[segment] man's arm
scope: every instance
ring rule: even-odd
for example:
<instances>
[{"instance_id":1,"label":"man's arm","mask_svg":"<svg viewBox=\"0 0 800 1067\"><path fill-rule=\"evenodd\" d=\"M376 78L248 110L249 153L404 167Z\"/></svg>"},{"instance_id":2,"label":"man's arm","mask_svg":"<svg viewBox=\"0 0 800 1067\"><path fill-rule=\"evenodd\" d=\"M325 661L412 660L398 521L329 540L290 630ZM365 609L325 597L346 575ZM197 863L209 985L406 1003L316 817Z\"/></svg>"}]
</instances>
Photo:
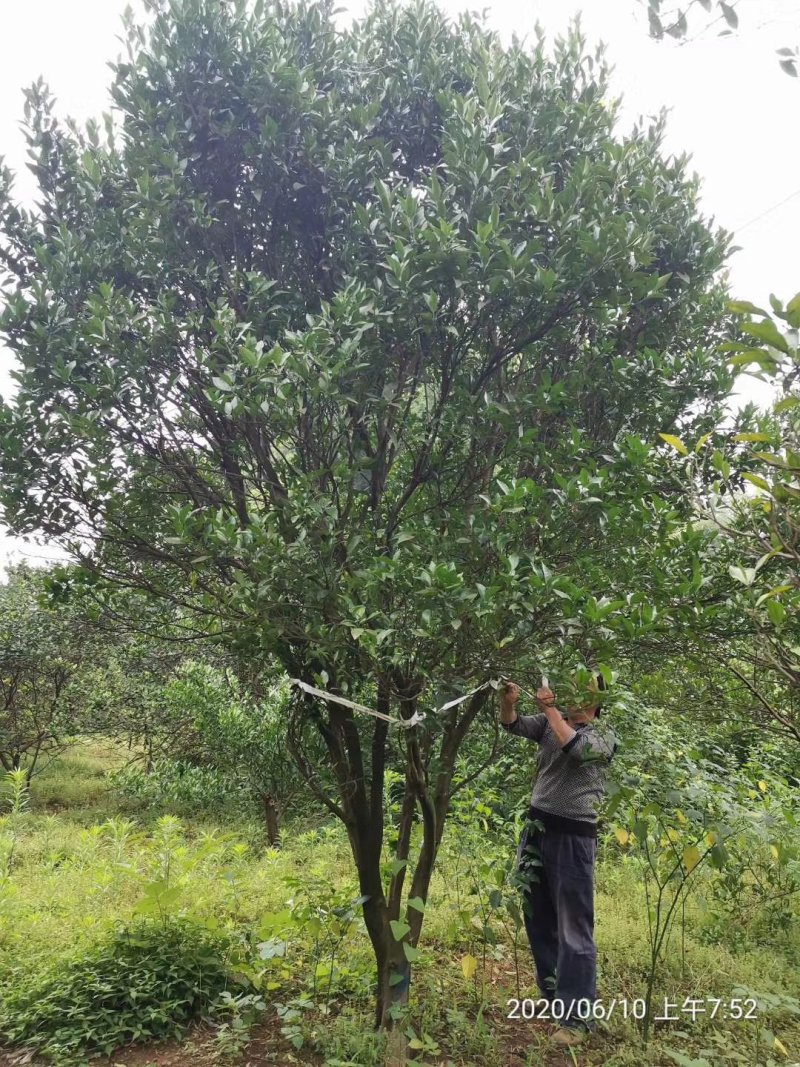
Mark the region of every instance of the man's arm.
<instances>
[{"instance_id":1,"label":"man's arm","mask_svg":"<svg viewBox=\"0 0 800 1067\"><path fill-rule=\"evenodd\" d=\"M569 725L555 705L555 696L549 688L543 687L537 690L536 695L537 704L542 710L546 719L562 748L570 744L577 735L576 731Z\"/></svg>"},{"instance_id":2,"label":"man's arm","mask_svg":"<svg viewBox=\"0 0 800 1067\"><path fill-rule=\"evenodd\" d=\"M519 689L514 683L508 682L501 695L499 720L506 732L535 741L541 741L547 722L545 716L541 714L533 716L518 716L516 709L516 704L519 698Z\"/></svg>"}]
</instances>

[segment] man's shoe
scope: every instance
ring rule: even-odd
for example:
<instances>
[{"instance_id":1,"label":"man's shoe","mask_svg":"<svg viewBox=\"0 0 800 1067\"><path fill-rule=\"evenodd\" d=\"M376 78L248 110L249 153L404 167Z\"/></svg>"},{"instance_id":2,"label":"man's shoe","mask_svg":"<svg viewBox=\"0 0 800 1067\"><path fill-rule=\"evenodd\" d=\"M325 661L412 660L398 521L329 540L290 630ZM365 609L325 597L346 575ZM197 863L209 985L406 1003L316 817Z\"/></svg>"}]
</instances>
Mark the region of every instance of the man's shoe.
<instances>
[{"instance_id":1,"label":"man's shoe","mask_svg":"<svg viewBox=\"0 0 800 1067\"><path fill-rule=\"evenodd\" d=\"M585 1027L561 1027L554 1033L550 1039L552 1043L561 1047L572 1047L580 1044L588 1037L588 1032Z\"/></svg>"}]
</instances>

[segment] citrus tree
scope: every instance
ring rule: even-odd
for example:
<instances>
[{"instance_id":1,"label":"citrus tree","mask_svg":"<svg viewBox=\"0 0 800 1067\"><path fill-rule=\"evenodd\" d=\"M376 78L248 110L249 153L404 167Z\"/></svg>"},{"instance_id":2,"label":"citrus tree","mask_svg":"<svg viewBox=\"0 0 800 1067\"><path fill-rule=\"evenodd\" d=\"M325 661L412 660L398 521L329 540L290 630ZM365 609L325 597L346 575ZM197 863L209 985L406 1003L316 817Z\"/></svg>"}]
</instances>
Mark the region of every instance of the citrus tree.
<instances>
[{"instance_id":1,"label":"citrus tree","mask_svg":"<svg viewBox=\"0 0 800 1067\"><path fill-rule=\"evenodd\" d=\"M696 604L695 635L708 628L720 642L722 659L750 703L753 720L796 744L800 737L800 631L798 627L800 592L800 412L798 330L800 326L800 297L799 293L786 304L772 296L770 312L747 301L730 302L730 310L739 317L738 337L719 346L732 365L775 387L775 400L769 411L744 410L734 425L720 426L692 441L666 435L673 452L671 462L679 477L692 483L696 504L696 518L708 533L706 547L700 548L697 559L705 580L721 592L711 604Z\"/></svg>"},{"instance_id":2,"label":"citrus tree","mask_svg":"<svg viewBox=\"0 0 800 1067\"><path fill-rule=\"evenodd\" d=\"M45 573L19 563L7 568L6 580L0 584L0 766L7 772L23 770L26 782L63 748L80 728L81 716L80 692L87 662L103 647L102 637L90 619L68 606L54 607L46 602Z\"/></svg>"}]
</instances>

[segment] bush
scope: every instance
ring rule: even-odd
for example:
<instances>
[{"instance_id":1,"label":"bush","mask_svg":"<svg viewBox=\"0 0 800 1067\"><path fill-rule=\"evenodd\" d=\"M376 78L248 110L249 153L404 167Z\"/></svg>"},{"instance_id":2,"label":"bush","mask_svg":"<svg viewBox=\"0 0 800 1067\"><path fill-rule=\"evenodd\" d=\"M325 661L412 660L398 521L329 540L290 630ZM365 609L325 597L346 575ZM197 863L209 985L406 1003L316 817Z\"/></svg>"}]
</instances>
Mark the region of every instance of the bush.
<instances>
[{"instance_id":1,"label":"bush","mask_svg":"<svg viewBox=\"0 0 800 1067\"><path fill-rule=\"evenodd\" d=\"M135 764L126 766L109 775L111 784L121 798L135 802L146 808L158 809L167 808L194 814L201 810L211 812L223 810L228 803L239 807L248 799L240 783L227 774L215 768L201 767L182 761L163 758L156 761L151 772Z\"/></svg>"},{"instance_id":2,"label":"bush","mask_svg":"<svg viewBox=\"0 0 800 1067\"><path fill-rule=\"evenodd\" d=\"M52 969L31 979L21 970L8 981L0 1007L0 1034L13 1045L27 1047L60 1063L78 1062L91 1053L110 1054L114 1049L131 1042L181 1036L189 1022L210 1009L230 982L225 956L231 940L187 921L173 920L167 923L139 922L118 929L79 956L59 961Z\"/></svg>"}]
</instances>

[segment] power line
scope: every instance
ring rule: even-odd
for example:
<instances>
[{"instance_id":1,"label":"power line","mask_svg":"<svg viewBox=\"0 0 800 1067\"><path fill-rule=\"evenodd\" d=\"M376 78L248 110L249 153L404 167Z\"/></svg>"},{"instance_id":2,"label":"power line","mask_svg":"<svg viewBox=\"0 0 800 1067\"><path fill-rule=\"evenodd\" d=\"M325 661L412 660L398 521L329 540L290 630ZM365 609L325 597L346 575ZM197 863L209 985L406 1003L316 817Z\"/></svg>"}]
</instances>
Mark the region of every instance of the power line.
<instances>
[{"instance_id":1,"label":"power line","mask_svg":"<svg viewBox=\"0 0 800 1067\"><path fill-rule=\"evenodd\" d=\"M800 187L779 202L771 206L741 226L734 228L734 232L738 234L743 230L762 219L787 203L791 200L800 195Z\"/></svg>"}]
</instances>

